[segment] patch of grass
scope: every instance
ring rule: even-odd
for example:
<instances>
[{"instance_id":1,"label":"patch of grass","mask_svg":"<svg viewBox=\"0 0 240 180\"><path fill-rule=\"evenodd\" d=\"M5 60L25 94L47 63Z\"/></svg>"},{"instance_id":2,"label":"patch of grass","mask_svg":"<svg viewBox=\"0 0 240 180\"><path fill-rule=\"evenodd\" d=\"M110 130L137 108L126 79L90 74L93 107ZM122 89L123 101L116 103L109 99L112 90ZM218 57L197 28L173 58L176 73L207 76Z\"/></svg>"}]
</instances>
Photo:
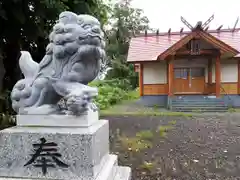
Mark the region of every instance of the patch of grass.
<instances>
[{"instance_id":1,"label":"patch of grass","mask_svg":"<svg viewBox=\"0 0 240 180\"><path fill-rule=\"evenodd\" d=\"M100 111L100 115L102 116L113 115L121 115L125 116L123 115L134 116L176 116L189 117L193 117L193 114L189 113L179 112L167 112L151 111L142 111L128 112L124 112L118 111L115 109L107 109L109 110L104 110Z\"/></svg>"},{"instance_id":2,"label":"patch of grass","mask_svg":"<svg viewBox=\"0 0 240 180\"><path fill-rule=\"evenodd\" d=\"M154 162L150 162L144 161L142 165L140 165L140 168L148 171L152 171L152 168L153 170L156 166L156 163Z\"/></svg>"},{"instance_id":3,"label":"patch of grass","mask_svg":"<svg viewBox=\"0 0 240 180\"><path fill-rule=\"evenodd\" d=\"M138 137L129 137L131 138L123 136L119 138L120 141L124 149L128 149L126 150L133 152L138 152L145 149L152 148L152 143L148 141L142 140Z\"/></svg>"},{"instance_id":4,"label":"patch of grass","mask_svg":"<svg viewBox=\"0 0 240 180\"><path fill-rule=\"evenodd\" d=\"M228 111L228 112L233 113L233 112L237 112L237 109L233 108L229 108ZM240 110L239 111L240 113Z\"/></svg>"},{"instance_id":5,"label":"patch of grass","mask_svg":"<svg viewBox=\"0 0 240 180\"><path fill-rule=\"evenodd\" d=\"M139 97L140 92L139 94L139 88L136 89L131 91L128 91L128 94L126 96L126 100L135 100L139 99L140 95Z\"/></svg>"},{"instance_id":6,"label":"patch of grass","mask_svg":"<svg viewBox=\"0 0 240 180\"><path fill-rule=\"evenodd\" d=\"M153 108L155 110L159 110L160 106L158 105L154 105Z\"/></svg>"},{"instance_id":7,"label":"patch of grass","mask_svg":"<svg viewBox=\"0 0 240 180\"><path fill-rule=\"evenodd\" d=\"M169 122L170 125L174 125L178 122L175 120L173 120Z\"/></svg>"},{"instance_id":8,"label":"patch of grass","mask_svg":"<svg viewBox=\"0 0 240 180\"><path fill-rule=\"evenodd\" d=\"M172 129L173 129L173 127L169 125L164 125L166 126L159 126L157 132L159 133L160 137L165 137L168 131Z\"/></svg>"},{"instance_id":9,"label":"patch of grass","mask_svg":"<svg viewBox=\"0 0 240 180\"><path fill-rule=\"evenodd\" d=\"M141 131L137 133L136 132L136 137L137 137L143 140L152 140L154 136L155 135L151 132L153 131L147 130L143 131Z\"/></svg>"}]
</instances>

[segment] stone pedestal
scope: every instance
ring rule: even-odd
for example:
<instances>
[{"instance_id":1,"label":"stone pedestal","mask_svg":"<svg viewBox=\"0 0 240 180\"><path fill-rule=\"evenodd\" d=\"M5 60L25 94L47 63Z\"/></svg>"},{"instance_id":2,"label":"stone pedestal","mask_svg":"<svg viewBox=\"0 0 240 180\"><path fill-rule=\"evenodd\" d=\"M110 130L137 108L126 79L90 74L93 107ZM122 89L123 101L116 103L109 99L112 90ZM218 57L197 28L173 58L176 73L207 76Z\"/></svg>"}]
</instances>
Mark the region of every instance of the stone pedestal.
<instances>
[{"instance_id":1,"label":"stone pedestal","mask_svg":"<svg viewBox=\"0 0 240 180\"><path fill-rule=\"evenodd\" d=\"M127 167L119 167L117 164L117 156L109 154L109 128L108 121L104 120L91 120L91 123L87 123L87 117L82 118L63 116L45 116L30 115L26 116L17 116L17 126L10 128L1 131L0 140L0 180L5 179L27 179L29 180L34 179L73 180L130 180L131 169ZM91 118L98 117L95 113Z\"/></svg>"}]
</instances>

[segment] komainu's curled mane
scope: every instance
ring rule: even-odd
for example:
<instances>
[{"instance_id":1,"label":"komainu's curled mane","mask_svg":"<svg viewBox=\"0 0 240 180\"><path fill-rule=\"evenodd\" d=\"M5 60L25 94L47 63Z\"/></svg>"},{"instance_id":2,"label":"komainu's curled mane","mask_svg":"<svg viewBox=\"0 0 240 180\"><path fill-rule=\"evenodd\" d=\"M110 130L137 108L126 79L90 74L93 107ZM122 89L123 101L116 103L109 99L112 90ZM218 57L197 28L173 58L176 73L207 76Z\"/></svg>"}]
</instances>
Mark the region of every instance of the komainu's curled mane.
<instances>
[{"instance_id":1,"label":"komainu's curled mane","mask_svg":"<svg viewBox=\"0 0 240 180\"><path fill-rule=\"evenodd\" d=\"M49 38L50 42L46 49L46 53L42 60L39 64L33 61L30 54L24 50L19 60L19 65L25 78L16 83L11 94L12 106L15 111L20 114L53 114L66 113L66 112L78 115L87 110L91 106L93 97L97 95L97 89L87 86L87 84L96 78L100 70L102 61L105 57L105 43L103 37L103 33L101 29L99 21L95 18L89 15L77 15L71 12L67 12L60 13L58 22L54 26ZM58 103L61 99L65 99L66 108L64 111L59 109Z\"/></svg>"}]
</instances>

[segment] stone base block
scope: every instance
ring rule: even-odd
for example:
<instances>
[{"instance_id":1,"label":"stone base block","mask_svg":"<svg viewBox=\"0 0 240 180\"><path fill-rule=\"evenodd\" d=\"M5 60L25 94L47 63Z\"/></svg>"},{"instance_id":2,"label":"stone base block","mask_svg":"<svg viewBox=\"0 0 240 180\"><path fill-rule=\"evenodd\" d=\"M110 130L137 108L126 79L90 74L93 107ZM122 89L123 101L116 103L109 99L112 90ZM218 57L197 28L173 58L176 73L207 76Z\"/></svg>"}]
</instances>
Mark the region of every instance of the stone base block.
<instances>
[{"instance_id":1,"label":"stone base block","mask_svg":"<svg viewBox=\"0 0 240 180\"><path fill-rule=\"evenodd\" d=\"M128 167L126 167L118 166L117 161L117 156L115 155L110 155L109 161L105 164L103 168L96 179L97 180L131 180L131 169Z\"/></svg>"},{"instance_id":2,"label":"stone base block","mask_svg":"<svg viewBox=\"0 0 240 180\"><path fill-rule=\"evenodd\" d=\"M99 120L99 112L97 111L89 110L83 115L78 117L70 115L17 115L17 126L35 126L50 127L48 126L55 127L88 127L95 123Z\"/></svg>"},{"instance_id":3,"label":"stone base block","mask_svg":"<svg viewBox=\"0 0 240 180\"><path fill-rule=\"evenodd\" d=\"M100 172L97 176L97 177L92 180L132 180L131 179L131 169L128 167L117 166L117 156L115 155L110 155L109 154L108 159L102 167L102 168ZM38 179L32 178L19 178L21 177L13 178L1 178L0 176L0 180L42 180L44 179L36 178ZM93 178L91 178L81 178L81 180L89 180ZM70 180L70 179L71 178L67 179ZM45 179L47 179L46 177Z\"/></svg>"},{"instance_id":4,"label":"stone base block","mask_svg":"<svg viewBox=\"0 0 240 180\"><path fill-rule=\"evenodd\" d=\"M60 179L65 180L69 179L80 180L95 180L106 164L109 160L109 130L108 121L100 120L91 126L86 128L56 127L25 127L17 126L0 131L0 177L7 177L23 179Z\"/></svg>"},{"instance_id":5,"label":"stone base block","mask_svg":"<svg viewBox=\"0 0 240 180\"><path fill-rule=\"evenodd\" d=\"M117 169L116 174L114 180L131 180L131 168L127 167L119 166L115 169Z\"/></svg>"},{"instance_id":6,"label":"stone base block","mask_svg":"<svg viewBox=\"0 0 240 180\"><path fill-rule=\"evenodd\" d=\"M109 155L109 160L106 162L101 171L98 175L96 179L97 180L113 180L116 174L117 162L117 156L115 155Z\"/></svg>"}]
</instances>

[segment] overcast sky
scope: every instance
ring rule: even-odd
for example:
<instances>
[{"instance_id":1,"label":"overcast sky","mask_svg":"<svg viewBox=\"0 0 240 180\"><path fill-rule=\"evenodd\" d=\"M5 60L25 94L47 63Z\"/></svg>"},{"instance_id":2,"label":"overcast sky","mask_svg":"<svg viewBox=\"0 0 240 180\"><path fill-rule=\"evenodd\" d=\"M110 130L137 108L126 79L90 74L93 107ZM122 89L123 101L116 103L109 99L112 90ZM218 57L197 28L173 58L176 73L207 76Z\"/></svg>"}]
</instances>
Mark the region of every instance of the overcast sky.
<instances>
[{"instance_id":1,"label":"overcast sky","mask_svg":"<svg viewBox=\"0 0 240 180\"><path fill-rule=\"evenodd\" d=\"M210 24L210 29L215 29L221 25L223 25L223 28L233 27L238 16L240 16L240 0L197 0L199 1L193 0L138 0L133 0L132 6L135 7L140 8L144 10L144 14L149 18L150 22L150 26L153 28L159 28L161 32L166 31L170 28L172 28L172 31L179 31L182 26L187 31L187 27L180 21L180 16L182 16L193 26L199 21L205 22L213 13L215 17ZM240 27L240 19L237 26Z\"/></svg>"}]
</instances>

